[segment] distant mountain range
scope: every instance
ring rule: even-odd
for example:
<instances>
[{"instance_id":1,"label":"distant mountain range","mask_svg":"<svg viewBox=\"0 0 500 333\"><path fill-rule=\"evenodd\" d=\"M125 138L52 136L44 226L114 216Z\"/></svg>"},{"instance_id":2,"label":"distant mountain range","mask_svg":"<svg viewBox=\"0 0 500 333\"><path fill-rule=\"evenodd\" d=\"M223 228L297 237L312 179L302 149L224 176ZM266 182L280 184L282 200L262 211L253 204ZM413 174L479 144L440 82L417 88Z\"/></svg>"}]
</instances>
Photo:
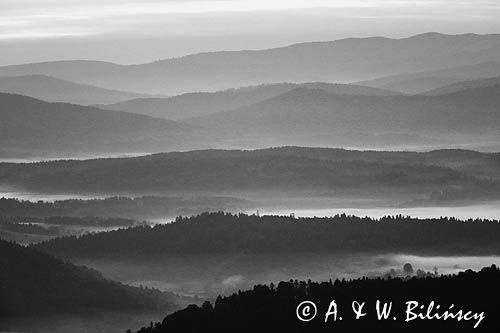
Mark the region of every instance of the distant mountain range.
<instances>
[{"instance_id":1,"label":"distant mountain range","mask_svg":"<svg viewBox=\"0 0 500 333\"><path fill-rule=\"evenodd\" d=\"M456 84L465 81L477 80L491 78L500 75L500 63L497 52L497 57L495 61L492 61L456 67L451 67L447 66L443 69L406 74L384 77L372 80L358 82L357 84L395 91L408 94L418 94L437 89L443 87ZM454 92L459 90L449 89L451 90L444 90L438 93ZM469 88L474 88L483 87L484 85L475 86L470 84Z\"/></svg>"},{"instance_id":2,"label":"distant mountain range","mask_svg":"<svg viewBox=\"0 0 500 333\"><path fill-rule=\"evenodd\" d=\"M386 76L428 71L498 61L498 46L500 42L500 35L477 35L473 34L455 35L446 35L435 33L428 33L407 38L393 39L380 37L364 38L351 38L328 42L314 42L297 44L286 47L255 51L239 51L202 53L144 64L123 66L111 63L94 61L61 61L0 67L0 76L18 76L39 74L110 89L148 93L173 95L181 93L200 91L213 91L266 83L287 82L352 82L373 79ZM455 82L446 81L440 84L443 85ZM489 77L496 75L490 71ZM426 90L438 87L432 86Z\"/></svg>"},{"instance_id":3,"label":"distant mountain range","mask_svg":"<svg viewBox=\"0 0 500 333\"><path fill-rule=\"evenodd\" d=\"M39 157L94 156L145 153L212 148L235 149L249 149L288 145L386 149L433 149L447 147L492 150L499 150L500 117L498 109L500 98L498 46L500 42L500 35L447 35L429 33L402 39L375 38L354 38L328 42L303 43L269 50L204 53L145 64L127 66L95 61L65 61L0 67L0 89L21 95L0 94L0 154L3 158L30 156ZM126 91L170 94L187 93L168 98L160 98ZM361 80L359 85L326 83ZM66 102L96 105L87 107L62 103Z\"/></svg>"},{"instance_id":4,"label":"distant mountain range","mask_svg":"<svg viewBox=\"0 0 500 333\"><path fill-rule=\"evenodd\" d=\"M83 84L79 84L64 80L44 75L25 75L27 76L5 77L0 77L0 92L24 95L51 102L61 102L86 105L106 103L114 103L130 99L144 97L154 97L149 95L105 89Z\"/></svg>"},{"instance_id":5,"label":"distant mountain range","mask_svg":"<svg viewBox=\"0 0 500 333\"><path fill-rule=\"evenodd\" d=\"M222 111L226 111L253 104L272 98L300 87L314 89L319 89L327 92L344 95L392 96L400 94L387 90L362 86L342 84L335 84L315 82L301 84L283 83L253 86L236 89L232 89L209 93L210 92L189 93L167 98L140 98L109 105L100 105L99 107L104 109L137 113L155 117L177 120L207 115Z\"/></svg>"}]
</instances>

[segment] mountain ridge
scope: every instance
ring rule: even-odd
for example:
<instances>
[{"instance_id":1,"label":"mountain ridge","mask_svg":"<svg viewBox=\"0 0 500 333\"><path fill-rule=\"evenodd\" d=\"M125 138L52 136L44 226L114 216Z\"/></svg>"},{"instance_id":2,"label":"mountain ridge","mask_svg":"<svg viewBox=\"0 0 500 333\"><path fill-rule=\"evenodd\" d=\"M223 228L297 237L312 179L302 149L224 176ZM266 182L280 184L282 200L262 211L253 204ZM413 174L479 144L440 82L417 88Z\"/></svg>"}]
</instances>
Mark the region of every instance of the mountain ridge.
<instances>
[{"instance_id":1,"label":"mountain ridge","mask_svg":"<svg viewBox=\"0 0 500 333\"><path fill-rule=\"evenodd\" d=\"M106 89L85 84L77 83L41 74L32 74L32 75L5 77L0 77L0 92L23 95L50 102L60 102L74 104L89 105L105 103L114 103L133 98L144 98L153 96L131 92Z\"/></svg>"},{"instance_id":2,"label":"mountain ridge","mask_svg":"<svg viewBox=\"0 0 500 333\"><path fill-rule=\"evenodd\" d=\"M385 89L394 90L402 93L411 94L423 94L427 91L466 81L490 78L495 75L500 75L500 60L491 61L455 67L451 67L430 71L419 71L419 72L387 76L365 81L353 82L356 84Z\"/></svg>"},{"instance_id":3,"label":"mountain ridge","mask_svg":"<svg viewBox=\"0 0 500 333\"><path fill-rule=\"evenodd\" d=\"M94 107L63 103L51 103L21 95L0 93L0 113L2 117L0 121L0 137L5 147L12 150L54 153L69 152L73 153L114 151L119 152L143 151L147 150L152 151L175 147L180 148L192 145L199 146L198 138L203 137L196 128L169 120L156 118L125 112L102 110Z\"/></svg>"}]
</instances>

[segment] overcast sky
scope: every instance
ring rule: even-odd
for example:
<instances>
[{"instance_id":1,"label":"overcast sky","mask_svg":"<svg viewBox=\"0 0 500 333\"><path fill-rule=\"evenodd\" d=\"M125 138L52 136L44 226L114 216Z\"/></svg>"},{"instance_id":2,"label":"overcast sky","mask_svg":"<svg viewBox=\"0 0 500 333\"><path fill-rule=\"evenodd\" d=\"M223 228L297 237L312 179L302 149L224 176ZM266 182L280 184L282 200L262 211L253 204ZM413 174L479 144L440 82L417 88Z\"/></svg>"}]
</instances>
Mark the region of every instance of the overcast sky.
<instances>
[{"instance_id":1,"label":"overcast sky","mask_svg":"<svg viewBox=\"0 0 500 333\"><path fill-rule=\"evenodd\" d=\"M150 0L140 1L118 0L0 0L0 65L64 59L89 59L104 60L122 63L139 63L204 51L266 48L299 42L380 35L390 37L404 37L415 34L432 31L455 34L468 32L481 33L500 33L500 0L289 0Z\"/></svg>"}]
</instances>

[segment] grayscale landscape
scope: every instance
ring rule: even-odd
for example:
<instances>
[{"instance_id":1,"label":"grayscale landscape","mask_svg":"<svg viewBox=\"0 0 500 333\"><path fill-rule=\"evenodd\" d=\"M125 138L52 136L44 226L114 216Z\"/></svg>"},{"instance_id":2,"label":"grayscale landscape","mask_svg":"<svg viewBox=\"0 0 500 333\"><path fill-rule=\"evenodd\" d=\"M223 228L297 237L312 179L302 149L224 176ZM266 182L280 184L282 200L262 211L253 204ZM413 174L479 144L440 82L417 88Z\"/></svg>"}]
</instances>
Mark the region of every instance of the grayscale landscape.
<instances>
[{"instance_id":1,"label":"grayscale landscape","mask_svg":"<svg viewBox=\"0 0 500 333\"><path fill-rule=\"evenodd\" d=\"M0 332L127 332L156 333L183 331L184 320L201 323L207 318L195 311L219 311L230 298L247 305L241 295L268 284L272 293L281 281L350 281L443 278L471 270L485 272L483 268L500 264L500 6L493 2L442 3L370 0L366 3L339 1L193 1L99 2L79 0L70 2L22 0L0 5ZM207 324L234 331L228 311Z\"/></svg>"}]
</instances>

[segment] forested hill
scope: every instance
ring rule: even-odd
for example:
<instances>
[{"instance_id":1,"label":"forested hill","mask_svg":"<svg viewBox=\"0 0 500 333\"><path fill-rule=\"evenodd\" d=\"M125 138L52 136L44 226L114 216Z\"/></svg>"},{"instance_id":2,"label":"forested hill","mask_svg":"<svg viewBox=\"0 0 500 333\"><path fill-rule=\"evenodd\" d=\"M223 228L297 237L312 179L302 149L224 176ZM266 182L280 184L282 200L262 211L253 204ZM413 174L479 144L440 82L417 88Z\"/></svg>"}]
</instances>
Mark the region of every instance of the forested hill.
<instances>
[{"instance_id":1,"label":"forested hill","mask_svg":"<svg viewBox=\"0 0 500 333\"><path fill-rule=\"evenodd\" d=\"M438 151L426 153L348 151L337 149L326 149L286 147L251 151L227 150L211 150L158 154L139 157L100 159L77 161L73 160L18 164L14 163L0 163L0 185L12 186L32 190L69 191L75 193L155 193L163 191L190 191L234 193L245 191L320 194L354 192L358 194L381 193L385 190L412 193L421 193L425 196L455 194L467 197L493 196L500 192L496 180L500 178L498 155L463 151Z\"/></svg>"},{"instance_id":2,"label":"forested hill","mask_svg":"<svg viewBox=\"0 0 500 333\"><path fill-rule=\"evenodd\" d=\"M240 292L231 296L217 299L213 305L207 302L201 307L193 305L167 316L163 322L140 329L140 333L189 332L379 332L498 332L500 328L497 303L500 292L500 271L495 265L477 272L469 271L449 276L403 279L362 279L350 281L310 282L298 281L280 282L277 286L257 285L251 290ZM456 319L441 320L417 319L406 322L406 303L410 301L418 301L419 309L412 312L425 314L431 301L436 302L431 314L442 313L454 304L450 312L454 314L461 310L479 314L484 311L484 319L466 320L457 321ZM303 301L313 301L317 309L317 315L310 321L302 322L297 319L296 308ZM377 320L376 305L377 299L384 303L393 302L390 314L387 319ZM367 315L356 320L350 304L354 301L367 302L362 311ZM332 300L336 302L338 309L338 316L335 322L333 313L325 322L325 315Z\"/></svg>"},{"instance_id":3,"label":"forested hill","mask_svg":"<svg viewBox=\"0 0 500 333\"><path fill-rule=\"evenodd\" d=\"M379 220L341 215L328 218L296 218L289 216L261 216L240 214L236 215L225 213L205 213L191 218L178 218L175 222L165 225L143 226L75 237L64 237L33 245L33 248L64 258L121 258L142 257L149 258L175 255L220 254L296 252L386 252L438 253L447 254L500 254L500 225L499 221L476 220L462 221L454 219L415 219L400 216L383 218Z\"/></svg>"},{"instance_id":4,"label":"forested hill","mask_svg":"<svg viewBox=\"0 0 500 333\"><path fill-rule=\"evenodd\" d=\"M53 314L76 313L101 312L143 312L162 309L168 310L173 308L176 296L155 290L127 286L104 278L98 271L64 262L51 256L33 249L0 240L0 317L40 316Z\"/></svg>"}]
</instances>

